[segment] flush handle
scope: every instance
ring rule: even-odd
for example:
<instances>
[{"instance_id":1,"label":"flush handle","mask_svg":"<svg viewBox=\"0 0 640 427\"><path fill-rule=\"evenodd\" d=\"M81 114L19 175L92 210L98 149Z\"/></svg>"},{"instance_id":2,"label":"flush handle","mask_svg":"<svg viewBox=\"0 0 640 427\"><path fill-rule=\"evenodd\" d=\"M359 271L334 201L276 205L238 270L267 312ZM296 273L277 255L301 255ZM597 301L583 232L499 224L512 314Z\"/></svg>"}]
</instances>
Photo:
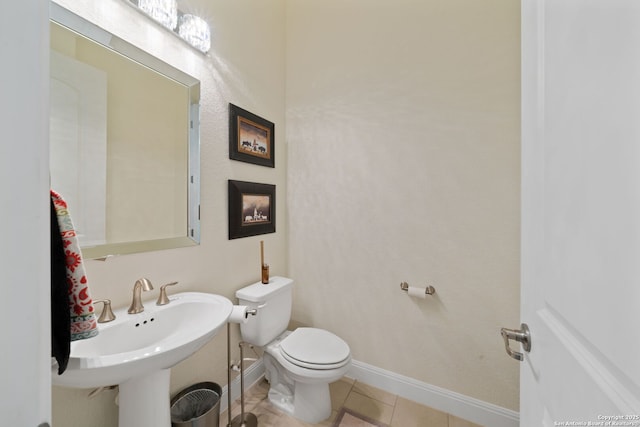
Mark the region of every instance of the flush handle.
<instances>
[{"instance_id":1,"label":"flush handle","mask_svg":"<svg viewBox=\"0 0 640 427\"><path fill-rule=\"evenodd\" d=\"M265 304L259 305L257 307L247 310L247 314L250 315L254 316L258 314L258 310L264 308L267 304L268 303L263 303Z\"/></svg>"},{"instance_id":2,"label":"flush handle","mask_svg":"<svg viewBox=\"0 0 640 427\"><path fill-rule=\"evenodd\" d=\"M501 334L503 338L505 346L506 351L509 356L521 362L524 358L522 353L512 350L510 346L509 340L514 340L521 343L523 348L525 352L530 352L531 348L531 341L530 332L527 324L523 323L522 322L520 330L516 330L504 328L501 328Z\"/></svg>"}]
</instances>

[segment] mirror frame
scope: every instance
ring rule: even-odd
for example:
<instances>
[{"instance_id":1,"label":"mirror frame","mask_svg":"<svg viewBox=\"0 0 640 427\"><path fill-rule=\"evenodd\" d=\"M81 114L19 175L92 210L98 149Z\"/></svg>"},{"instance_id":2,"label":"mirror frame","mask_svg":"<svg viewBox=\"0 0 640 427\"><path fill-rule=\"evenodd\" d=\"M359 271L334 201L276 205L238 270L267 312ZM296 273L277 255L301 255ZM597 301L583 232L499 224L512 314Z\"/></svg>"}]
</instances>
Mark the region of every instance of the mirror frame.
<instances>
[{"instance_id":1,"label":"mirror frame","mask_svg":"<svg viewBox=\"0 0 640 427\"><path fill-rule=\"evenodd\" d=\"M161 250L199 245L200 241L200 87L200 81L90 22L78 15L53 2L50 2L50 20L105 47L129 58L138 63L178 82L188 88L190 101L188 151L188 187L187 226L184 236L177 237L142 241L134 241L99 245L88 247L81 247L83 258L88 259L105 259L110 256Z\"/></svg>"}]
</instances>

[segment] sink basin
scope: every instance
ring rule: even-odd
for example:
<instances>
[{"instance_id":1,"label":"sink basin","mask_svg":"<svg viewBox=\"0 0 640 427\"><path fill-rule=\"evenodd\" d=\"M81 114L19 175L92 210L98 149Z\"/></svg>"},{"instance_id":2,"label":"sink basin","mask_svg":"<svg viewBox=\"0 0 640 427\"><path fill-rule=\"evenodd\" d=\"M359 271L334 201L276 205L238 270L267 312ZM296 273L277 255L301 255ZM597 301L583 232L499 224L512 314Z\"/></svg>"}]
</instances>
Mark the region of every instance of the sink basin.
<instances>
[{"instance_id":1,"label":"sink basin","mask_svg":"<svg viewBox=\"0 0 640 427\"><path fill-rule=\"evenodd\" d=\"M120 385L120 426L169 426L169 369L194 353L210 340L225 325L232 310L232 304L227 298L213 294L194 292L183 292L170 296L170 304L157 307L154 301L146 301L144 313L128 314L126 308L114 311L116 318L113 322L99 324L99 333L96 337L71 343L71 351L67 370L61 375L57 375L57 365L52 367L52 384L77 388L89 388L113 385ZM160 419L148 420L141 405L145 406L141 399L147 400L155 393L161 402L153 402L153 411L165 412ZM136 413L123 419L123 412L129 410ZM158 404L165 408L159 411Z\"/></svg>"}]
</instances>

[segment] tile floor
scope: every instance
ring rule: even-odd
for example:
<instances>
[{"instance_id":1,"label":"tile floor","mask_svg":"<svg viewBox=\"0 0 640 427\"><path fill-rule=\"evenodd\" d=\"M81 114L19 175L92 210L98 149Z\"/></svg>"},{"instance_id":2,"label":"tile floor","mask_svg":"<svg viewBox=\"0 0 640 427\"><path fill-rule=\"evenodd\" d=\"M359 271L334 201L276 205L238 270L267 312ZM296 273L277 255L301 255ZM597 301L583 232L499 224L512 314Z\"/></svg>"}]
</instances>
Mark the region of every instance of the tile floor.
<instances>
[{"instance_id":1,"label":"tile floor","mask_svg":"<svg viewBox=\"0 0 640 427\"><path fill-rule=\"evenodd\" d=\"M331 384L332 415L329 419L317 424L306 423L289 416L270 404L267 398L268 384L263 379L245 392L245 412L252 412L258 419L258 427L331 427L337 415L337 411L343 406L392 427L480 427L478 425L422 405L345 377ZM232 404L232 412L233 418L240 413L240 404L238 400ZM219 426L224 427L229 422L226 411L221 414Z\"/></svg>"}]
</instances>

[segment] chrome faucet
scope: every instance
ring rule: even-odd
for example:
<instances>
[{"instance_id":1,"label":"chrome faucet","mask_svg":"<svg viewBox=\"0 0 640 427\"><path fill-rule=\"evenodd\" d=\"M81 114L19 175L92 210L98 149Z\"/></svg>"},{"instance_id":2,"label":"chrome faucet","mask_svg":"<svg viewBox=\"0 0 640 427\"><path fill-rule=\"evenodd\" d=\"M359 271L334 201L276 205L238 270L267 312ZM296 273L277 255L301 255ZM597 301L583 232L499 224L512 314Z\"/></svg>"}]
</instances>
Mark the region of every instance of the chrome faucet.
<instances>
[{"instance_id":1,"label":"chrome faucet","mask_svg":"<svg viewBox=\"0 0 640 427\"><path fill-rule=\"evenodd\" d=\"M144 307L141 300L141 292L153 290L153 286L149 280L145 278L141 278L136 281L133 288L133 299L131 305L128 310L128 314L135 314L140 313L144 311Z\"/></svg>"}]
</instances>

